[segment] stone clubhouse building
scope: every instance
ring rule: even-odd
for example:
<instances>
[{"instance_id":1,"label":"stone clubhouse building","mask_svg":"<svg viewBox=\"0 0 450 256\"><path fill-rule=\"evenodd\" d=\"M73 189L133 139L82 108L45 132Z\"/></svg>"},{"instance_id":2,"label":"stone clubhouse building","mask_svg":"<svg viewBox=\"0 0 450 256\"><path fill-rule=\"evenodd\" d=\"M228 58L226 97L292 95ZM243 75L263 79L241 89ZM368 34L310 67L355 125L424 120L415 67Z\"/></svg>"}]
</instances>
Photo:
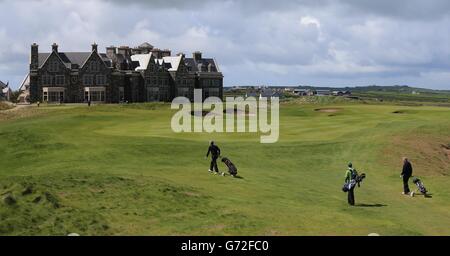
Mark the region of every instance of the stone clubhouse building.
<instances>
[{"instance_id":1,"label":"stone clubhouse building","mask_svg":"<svg viewBox=\"0 0 450 256\"><path fill-rule=\"evenodd\" d=\"M134 48L126 46L117 47L113 46L107 47L105 53L99 53L97 44L93 44L90 52L60 52L56 43L52 45L51 52L43 53L39 52L39 46L34 43L31 47L30 70L20 87L22 92L18 101L58 103L81 103L89 101L95 103L141 102L162 101L170 101L176 97L183 96L193 100L194 89L203 89L203 99L212 96L223 98L223 76L214 58L203 58L201 52L194 52L192 58L188 58L182 53L172 56L171 51L158 49L147 43Z\"/></svg>"}]
</instances>

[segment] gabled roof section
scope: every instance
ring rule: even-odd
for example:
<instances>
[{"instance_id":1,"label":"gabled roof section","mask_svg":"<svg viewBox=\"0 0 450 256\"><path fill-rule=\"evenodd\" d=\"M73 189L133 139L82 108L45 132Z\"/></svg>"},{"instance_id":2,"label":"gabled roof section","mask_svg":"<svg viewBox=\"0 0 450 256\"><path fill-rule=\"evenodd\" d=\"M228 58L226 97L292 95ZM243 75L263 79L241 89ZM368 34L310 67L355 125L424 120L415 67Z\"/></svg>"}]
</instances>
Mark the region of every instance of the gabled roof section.
<instances>
[{"instance_id":1,"label":"gabled roof section","mask_svg":"<svg viewBox=\"0 0 450 256\"><path fill-rule=\"evenodd\" d=\"M182 59L182 55L178 56L163 57L163 60L166 65L169 64L170 64L170 68L169 66L168 71L177 71Z\"/></svg>"},{"instance_id":2,"label":"gabled roof section","mask_svg":"<svg viewBox=\"0 0 450 256\"><path fill-rule=\"evenodd\" d=\"M97 58L101 60L101 61L107 69L108 67L108 66L105 62L105 61L100 54L96 51L91 51L93 52L90 52L89 56L86 58L82 64L83 65L79 65L81 69L82 68L83 68L88 61L92 56L96 56ZM78 64L77 62L76 64Z\"/></svg>"},{"instance_id":3,"label":"gabled roof section","mask_svg":"<svg viewBox=\"0 0 450 256\"><path fill-rule=\"evenodd\" d=\"M29 73L28 73L23 80L19 88L19 91L23 91L26 90L30 83L30 78Z\"/></svg>"},{"instance_id":4,"label":"gabled roof section","mask_svg":"<svg viewBox=\"0 0 450 256\"><path fill-rule=\"evenodd\" d=\"M138 48L147 49L152 49L155 47L147 42L145 42L137 47L140 47Z\"/></svg>"},{"instance_id":5,"label":"gabled roof section","mask_svg":"<svg viewBox=\"0 0 450 256\"><path fill-rule=\"evenodd\" d=\"M135 68L136 71L140 71L147 70L149 62L151 61L152 57L152 53L148 53L150 54L136 54L131 56L132 61L134 62L138 62L139 64L140 65Z\"/></svg>"},{"instance_id":6,"label":"gabled roof section","mask_svg":"<svg viewBox=\"0 0 450 256\"><path fill-rule=\"evenodd\" d=\"M87 59L91 56L92 52L59 52L58 55L63 62L67 68L71 68L72 64L77 64L80 68L87 60ZM38 58L39 64L39 68L41 68L44 64L50 55L52 53L39 53ZM103 62L109 63L110 61L106 55L107 54L99 54Z\"/></svg>"},{"instance_id":7,"label":"gabled roof section","mask_svg":"<svg viewBox=\"0 0 450 256\"><path fill-rule=\"evenodd\" d=\"M71 67L67 65L67 62L66 64L62 58L61 59L60 53L53 51L52 53L48 53L47 57L43 60L42 64L39 65L39 67L42 67L48 60L53 54L57 57L66 68L70 68Z\"/></svg>"}]
</instances>

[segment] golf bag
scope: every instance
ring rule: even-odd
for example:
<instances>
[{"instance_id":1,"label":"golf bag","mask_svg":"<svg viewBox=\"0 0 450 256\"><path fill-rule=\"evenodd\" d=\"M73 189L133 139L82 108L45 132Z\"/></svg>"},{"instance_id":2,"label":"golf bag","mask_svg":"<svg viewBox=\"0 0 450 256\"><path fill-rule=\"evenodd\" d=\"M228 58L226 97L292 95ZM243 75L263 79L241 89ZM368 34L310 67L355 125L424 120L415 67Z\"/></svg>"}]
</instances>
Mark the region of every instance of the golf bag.
<instances>
[{"instance_id":1,"label":"golf bag","mask_svg":"<svg viewBox=\"0 0 450 256\"><path fill-rule=\"evenodd\" d=\"M366 177L365 173L363 173L360 175L359 176L356 170L354 170L354 171L352 174L352 178L349 182L345 183L342 189L343 192L347 192L352 189L353 189L357 184L359 188L362 182Z\"/></svg>"},{"instance_id":2,"label":"golf bag","mask_svg":"<svg viewBox=\"0 0 450 256\"><path fill-rule=\"evenodd\" d=\"M424 185L422 181L419 178L415 177L413 179L413 183L417 186L418 190L419 191L423 194L426 195L427 191L427 190Z\"/></svg>"},{"instance_id":3,"label":"golf bag","mask_svg":"<svg viewBox=\"0 0 450 256\"><path fill-rule=\"evenodd\" d=\"M344 184L343 188L342 189L343 192L347 192L356 186L356 180L352 179L352 180Z\"/></svg>"},{"instance_id":4,"label":"golf bag","mask_svg":"<svg viewBox=\"0 0 450 256\"><path fill-rule=\"evenodd\" d=\"M234 177L237 175L237 169L236 167L228 158L224 157L222 159L223 164L224 162L225 164L228 168L230 175Z\"/></svg>"}]
</instances>

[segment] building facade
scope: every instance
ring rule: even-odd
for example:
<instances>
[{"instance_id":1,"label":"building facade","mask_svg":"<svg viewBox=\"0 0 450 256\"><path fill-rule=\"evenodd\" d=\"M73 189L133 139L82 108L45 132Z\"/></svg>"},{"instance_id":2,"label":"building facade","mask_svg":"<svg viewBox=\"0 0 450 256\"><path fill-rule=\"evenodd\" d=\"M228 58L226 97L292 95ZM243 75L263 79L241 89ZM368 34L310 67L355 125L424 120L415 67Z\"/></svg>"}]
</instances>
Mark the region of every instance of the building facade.
<instances>
[{"instance_id":1,"label":"building facade","mask_svg":"<svg viewBox=\"0 0 450 256\"><path fill-rule=\"evenodd\" d=\"M11 101L12 91L9 85L9 82L7 83L6 84L1 81L0 82L0 100L2 100Z\"/></svg>"},{"instance_id":2,"label":"building facade","mask_svg":"<svg viewBox=\"0 0 450 256\"><path fill-rule=\"evenodd\" d=\"M193 101L194 89L203 89L204 98L211 96L223 98L223 76L215 60L211 58L203 58L200 52L194 52L192 58L187 58L183 53L172 57L170 49L161 50L145 43L133 49L127 46L116 47L107 47L105 53L99 53L97 44L93 44L90 52L60 52L56 44L52 44L52 51L48 53L40 53L38 44L31 45L30 71L21 87L23 98L30 102L69 103L95 102L102 103L136 102L169 101L179 96L185 96Z\"/></svg>"}]
</instances>

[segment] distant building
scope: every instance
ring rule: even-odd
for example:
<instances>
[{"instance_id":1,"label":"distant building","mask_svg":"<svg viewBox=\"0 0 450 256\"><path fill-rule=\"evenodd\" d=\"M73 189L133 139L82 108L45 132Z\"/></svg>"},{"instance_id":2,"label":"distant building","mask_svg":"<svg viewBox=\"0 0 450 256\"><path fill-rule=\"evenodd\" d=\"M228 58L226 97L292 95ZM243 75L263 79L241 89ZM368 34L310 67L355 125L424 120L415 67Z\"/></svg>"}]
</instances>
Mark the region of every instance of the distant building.
<instances>
[{"instance_id":1,"label":"distant building","mask_svg":"<svg viewBox=\"0 0 450 256\"><path fill-rule=\"evenodd\" d=\"M276 89L273 89L266 87L265 88L259 89L255 91L248 92L245 96L248 97L263 98L263 97L268 98L274 97L283 98L284 96L284 94L280 91Z\"/></svg>"},{"instance_id":2,"label":"distant building","mask_svg":"<svg viewBox=\"0 0 450 256\"><path fill-rule=\"evenodd\" d=\"M314 93L318 96L329 96L333 93L329 90L316 90L315 92L317 93Z\"/></svg>"},{"instance_id":3,"label":"distant building","mask_svg":"<svg viewBox=\"0 0 450 256\"><path fill-rule=\"evenodd\" d=\"M105 53L100 53L96 44L93 44L90 52L59 52L57 43L52 45L52 51L48 53L40 53L37 44L31 45L30 71L22 82L20 101L79 103L89 101L107 103L131 102L169 101L181 95L193 100L194 89L203 89L204 98L211 96L223 98L223 76L215 60L211 58L203 58L201 52L194 52L192 58L187 58L181 53L173 57L170 50L162 50L154 47L146 42L137 47L133 48L126 46L117 47L113 46L107 47Z\"/></svg>"},{"instance_id":4,"label":"distant building","mask_svg":"<svg viewBox=\"0 0 450 256\"><path fill-rule=\"evenodd\" d=\"M19 104L20 103L26 103L30 102L30 77L28 74L23 80L19 88L19 91L20 93L17 100Z\"/></svg>"},{"instance_id":5,"label":"distant building","mask_svg":"<svg viewBox=\"0 0 450 256\"><path fill-rule=\"evenodd\" d=\"M0 82L0 100L5 100L5 96L3 90L3 89L7 87L6 83L5 85L1 80Z\"/></svg>"},{"instance_id":6,"label":"distant building","mask_svg":"<svg viewBox=\"0 0 450 256\"><path fill-rule=\"evenodd\" d=\"M343 91L337 90L339 91L333 91L332 94L334 96L351 96L351 91L345 90L347 91Z\"/></svg>"},{"instance_id":7,"label":"distant building","mask_svg":"<svg viewBox=\"0 0 450 256\"><path fill-rule=\"evenodd\" d=\"M0 82L0 100L2 100L11 101L12 91L9 86L9 82L7 83L6 84L1 81Z\"/></svg>"},{"instance_id":8,"label":"distant building","mask_svg":"<svg viewBox=\"0 0 450 256\"><path fill-rule=\"evenodd\" d=\"M307 89L296 89L294 90L294 94L295 94L299 96L313 96L315 94L313 90Z\"/></svg>"}]
</instances>

